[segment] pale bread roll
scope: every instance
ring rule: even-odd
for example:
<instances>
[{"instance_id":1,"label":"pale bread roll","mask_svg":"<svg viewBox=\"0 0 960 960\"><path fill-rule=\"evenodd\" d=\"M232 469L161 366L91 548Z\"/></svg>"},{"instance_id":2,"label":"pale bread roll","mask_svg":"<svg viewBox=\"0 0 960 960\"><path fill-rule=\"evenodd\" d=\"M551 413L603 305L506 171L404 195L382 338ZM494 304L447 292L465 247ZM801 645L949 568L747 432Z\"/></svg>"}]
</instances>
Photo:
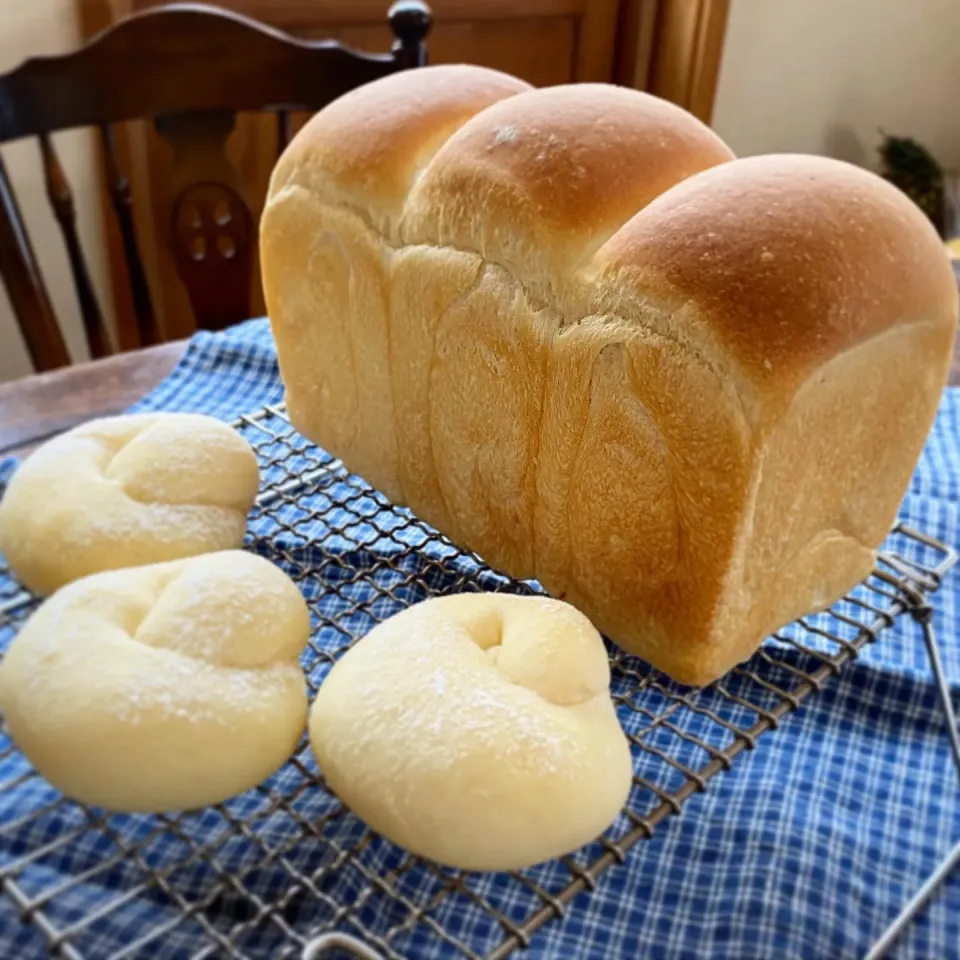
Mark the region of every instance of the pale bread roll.
<instances>
[{"instance_id":1,"label":"pale bread roll","mask_svg":"<svg viewBox=\"0 0 960 960\"><path fill-rule=\"evenodd\" d=\"M0 704L13 740L41 775L70 798L116 811L157 812L194 808L220 802L259 783L286 761L303 731L307 710L306 684L298 659L309 638L309 614L295 583L267 560L239 550L100 574L69 584L44 602L25 624L0 663Z\"/></svg>"},{"instance_id":2,"label":"pale bread roll","mask_svg":"<svg viewBox=\"0 0 960 960\"><path fill-rule=\"evenodd\" d=\"M496 594L466 594L423 601L377 626L338 661L320 687L310 712L310 742L327 785L366 823L399 845L438 862L465 869L500 870L520 868L565 854L596 838L613 821L626 800L632 777L630 749L611 700L609 663L600 635L577 610L557 600Z\"/></svg>"},{"instance_id":3,"label":"pale bread roll","mask_svg":"<svg viewBox=\"0 0 960 960\"><path fill-rule=\"evenodd\" d=\"M957 286L947 257L930 223L902 193L872 174L837 161L805 155L737 159L715 134L679 108L636 91L589 83L533 90L519 80L483 68L440 66L397 74L348 94L315 115L292 142L275 168L260 231L264 285L292 422L384 493L506 573L533 579L583 610L602 631L680 681L706 684L752 653L766 634L802 613L830 604L868 573L897 512L946 383L957 319Z\"/></svg>"},{"instance_id":4,"label":"pale bread roll","mask_svg":"<svg viewBox=\"0 0 960 960\"><path fill-rule=\"evenodd\" d=\"M241 546L248 516L259 486L259 472L255 454L247 442L227 424L208 416L178 413L159 413L122 416L91 421L51 440L28 457L12 477L0 506L0 548L15 576L32 591L43 596L76 579L105 570L145 565Z\"/></svg>"}]
</instances>

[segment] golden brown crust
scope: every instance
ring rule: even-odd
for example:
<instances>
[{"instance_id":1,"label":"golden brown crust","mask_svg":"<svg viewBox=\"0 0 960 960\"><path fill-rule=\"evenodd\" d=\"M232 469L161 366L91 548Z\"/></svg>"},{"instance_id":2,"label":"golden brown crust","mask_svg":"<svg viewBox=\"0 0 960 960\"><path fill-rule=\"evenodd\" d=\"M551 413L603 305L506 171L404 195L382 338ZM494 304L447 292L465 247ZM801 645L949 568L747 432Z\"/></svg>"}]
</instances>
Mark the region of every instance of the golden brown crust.
<instances>
[{"instance_id":1,"label":"golden brown crust","mask_svg":"<svg viewBox=\"0 0 960 960\"><path fill-rule=\"evenodd\" d=\"M691 115L637 92L592 85L531 91L508 78L462 67L446 76L459 90L430 95L433 68L385 81L376 92L322 112L279 164L261 230L265 292L295 425L397 501L510 575L535 578L582 609L601 630L682 682L707 683L750 653L770 629L845 592L865 572L899 505L945 382L957 319L957 293L949 263L931 228L905 198L873 175L829 159L789 156L738 160ZM408 89L415 93L409 109L396 114Z\"/></svg>"},{"instance_id":2,"label":"golden brown crust","mask_svg":"<svg viewBox=\"0 0 960 960\"><path fill-rule=\"evenodd\" d=\"M398 216L414 179L436 150L470 117L499 100L532 88L525 82L490 68L462 65L446 65L401 72L352 90L315 115L297 134L277 164L271 180L271 197L293 183L326 193L328 199L356 205L390 216Z\"/></svg>"},{"instance_id":3,"label":"golden brown crust","mask_svg":"<svg viewBox=\"0 0 960 960\"><path fill-rule=\"evenodd\" d=\"M487 107L460 128L437 153L412 192L407 205L403 235L407 243L426 243L482 251L487 259L506 265L525 279L555 285L564 273L587 261L600 244L637 211L673 185L696 172L734 158L729 149L716 135L681 108L642 92L602 84L583 84L534 90Z\"/></svg>"},{"instance_id":4,"label":"golden brown crust","mask_svg":"<svg viewBox=\"0 0 960 960\"><path fill-rule=\"evenodd\" d=\"M743 159L699 174L668 191L623 226L596 256L605 267L604 284L629 286L640 298L656 298L671 304L692 302L717 339L717 345L740 365L753 388L787 400L814 367L897 324L941 318L948 322L957 312L957 285L939 239L929 222L904 194L878 177L852 165L816 156L778 155Z\"/></svg>"}]
</instances>

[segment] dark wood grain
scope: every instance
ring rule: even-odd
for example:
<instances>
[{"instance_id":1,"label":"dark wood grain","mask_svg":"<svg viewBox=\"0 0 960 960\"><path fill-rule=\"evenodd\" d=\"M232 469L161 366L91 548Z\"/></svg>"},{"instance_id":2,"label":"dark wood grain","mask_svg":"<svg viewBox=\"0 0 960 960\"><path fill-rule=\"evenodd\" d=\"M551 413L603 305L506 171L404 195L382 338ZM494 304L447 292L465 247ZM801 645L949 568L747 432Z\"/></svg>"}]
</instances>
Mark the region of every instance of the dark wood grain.
<instances>
[{"instance_id":1,"label":"dark wood grain","mask_svg":"<svg viewBox=\"0 0 960 960\"><path fill-rule=\"evenodd\" d=\"M0 157L0 276L5 282L8 294L15 311L29 356L36 369L52 369L66 365L71 362L52 304L42 278L37 260L1 156Z\"/></svg>"},{"instance_id":2,"label":"dark wood grain","mask_svg":"<svg viewBox=\"0 0 960 960\"><path fill-rule=\"evenodd\" d=\"M333 41L303 41L230 11L198 3L174 3L134 15L113 26L73 53L61 56L32 58L0 79L0 143L51 131L187 112L216 110L251 111L318 107L353 88L399 68L394 54L375 55L350 51ZM411 27L407 3L401 18L405 31Z\"/></svg>"},{"instance_id":3,"label":"dark wood grain","mask_svg":"<svg viewBox=\"0 0 960 960\"><path fill-rule=\"evenodd\" d=\"M0 385L0 456L23 455L47 439L90 419L119 413L145 395L172 371L186 348L185 340L168 343L28 377Z\"/></svg>"},{"instance_id":4,"label":"dark wood grain","mask_svg":"<svg viewBox=\"0 0 960 960\"><path fill-rule=\"evenodd\" d=\"M193 3L174 3L130 16L107 29L72 54L31 59L0 78L0 144L30 136L39 137L48 193L63 234L91 354L99 357L111 349L76 232L73 196L48 135L56 131L91 125L101 128L107 180L124 245L142 345L156 340L155 317L145 283L130 207L129 187L114 148L111 125L135 119L151 120L174 149L165 206L156 221L170 247L198 327L218 329L251 315L250 293L255 275L256 230L249 199L243 196L241 178L227 156L226 141L237 112L315 111L353 88L393 72L425 63L425 38L430 27L430 9L419 0L397 0L387 15L395 39L390 53L370 54L351 50L332 40L305 41L221 8ZM66 352L58 342L41 274L31 266L32 256L11 188L0 169L0 267L15 314L37 369L47 370L69 361ZM228 211L225 219L206 216L209 204Z\"/></svg>"},{"instance_id":5,"label":"dark wood grain","mask_svg":"<svg viewBox=\"0 0 960 960\"><path fill-rule=\"evenodd\" d=\"M49 135L44 134L39 137L41 155L48 198L61 231L69 260L91 357L95 359L110 355L113 351L109 335L94 291L87 264L81 245L76 223L76 208L72 192Z\"/></svg>"},{"instance_id":6,"label":"dark wood grain","mask_svg":"<svg viewBox=\"0 0 960 960\"><path fill-rule=\"evenodd\" d=\"M150 346L159 342L160 338L156 317L137 240L133 215L133 200L129 181L118 160L116 140L112 124L99 124L104 162L104 175L122 245L130 298L133 307L140 346Z\"/></svg>"}]
</instances>

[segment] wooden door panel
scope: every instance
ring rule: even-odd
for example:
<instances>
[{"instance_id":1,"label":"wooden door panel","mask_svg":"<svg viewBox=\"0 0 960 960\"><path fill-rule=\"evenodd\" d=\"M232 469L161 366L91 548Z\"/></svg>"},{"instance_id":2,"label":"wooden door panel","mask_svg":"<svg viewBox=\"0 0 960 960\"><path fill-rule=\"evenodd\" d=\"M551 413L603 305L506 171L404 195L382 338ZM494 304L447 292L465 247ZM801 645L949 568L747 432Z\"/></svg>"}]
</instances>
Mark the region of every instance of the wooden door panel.
<instances>
[{"instance_id":1,"label":"wooden door panel","mask_svg":"<svg viewBox=\"0 0 960 960\"><path fill-rule=\"evenodd\" d=\"M438 24L430 34L428 47L431 64L470 63L489 66L520 77L537 86L553 85L570 81L575 76L576 22L572 17L552 17L537 19L490 20ZM302 33L312 39L330 37L361 50L378 51L388 47L390 40L389 29L385 26L362 25L331 28L315 27Z\"/></svg>"}]
</instances>

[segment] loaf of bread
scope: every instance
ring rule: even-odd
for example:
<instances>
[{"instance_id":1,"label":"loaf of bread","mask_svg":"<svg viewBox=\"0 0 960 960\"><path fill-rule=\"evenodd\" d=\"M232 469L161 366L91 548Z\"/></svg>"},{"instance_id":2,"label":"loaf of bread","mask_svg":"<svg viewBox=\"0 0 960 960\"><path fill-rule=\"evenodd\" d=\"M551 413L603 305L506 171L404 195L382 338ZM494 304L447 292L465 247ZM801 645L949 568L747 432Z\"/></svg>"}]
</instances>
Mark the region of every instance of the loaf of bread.
<instances>
[{"instance_id":1,"label":"loaf of bread","mask_svg":"<svg viewBox=\"0 0 960 960\"><path fill-rule=\"evenodd\" d=\"M387 495L515 578L534 578L584 611L604 633L682 682L705 684L750 655L768 632L797 616L829 604L867 574L892 523L931 424L948 370L957 317L957 292L950 265L933 229L905 196L871 173L830 159L790 155L737 159L712 131L677 107L636 91L590 84L533 90L514 78L481 68L444 66L401 73L348 94L316 115L296 137L275 168L261 230L264 285L293 423Z\"/></svg>"}]
</instances>

